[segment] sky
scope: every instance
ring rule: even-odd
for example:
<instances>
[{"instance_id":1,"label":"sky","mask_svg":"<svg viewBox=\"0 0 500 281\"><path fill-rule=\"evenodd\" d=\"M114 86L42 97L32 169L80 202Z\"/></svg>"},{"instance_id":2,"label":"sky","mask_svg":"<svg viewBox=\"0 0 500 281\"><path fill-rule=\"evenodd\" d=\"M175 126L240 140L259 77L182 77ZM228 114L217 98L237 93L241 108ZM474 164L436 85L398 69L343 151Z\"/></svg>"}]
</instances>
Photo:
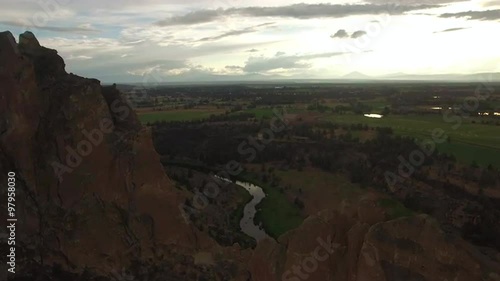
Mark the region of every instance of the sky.
<instances>
[{"instance_id":1,"label":"sky","mask_svg":"<svg viewBox=\"0 0 500 281\"><path fill-rule=\"evenodd\" d=\"M281 0L162 0L0 0L0 30L9 30L16 36L27 30L33 31L42 45L57 50L65 60L67 71L83 76L96 78L105 83L142 82L170 82L283 79L336 79L354 72L372 76L382 76L402 73L419 75L438 74L466 74L490 72L500 72L500 0L455 1L451 0L372 0L358 1L336 0L287 1Z\"/></svg>"}]
</instances>

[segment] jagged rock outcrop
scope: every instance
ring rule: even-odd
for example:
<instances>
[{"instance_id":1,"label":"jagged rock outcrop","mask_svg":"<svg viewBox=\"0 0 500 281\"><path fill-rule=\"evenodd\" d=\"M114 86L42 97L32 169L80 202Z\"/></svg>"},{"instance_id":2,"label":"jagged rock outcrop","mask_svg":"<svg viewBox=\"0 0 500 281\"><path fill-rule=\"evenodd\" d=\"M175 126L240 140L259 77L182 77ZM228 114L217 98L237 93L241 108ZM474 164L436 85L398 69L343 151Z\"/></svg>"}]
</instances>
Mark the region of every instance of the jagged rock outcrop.
<instances>
[{"instance_id":1,"label":"jagged rock outcrop","mask_svg":"<svg viewBox=\"0 0 500 281\"><path fill-rule=\"evenodd\" d=\"M355 204L342 204L341 208L326 210L308 218L300 227L281 236L278 242L265 241L258 244L250 263L250 270L258 281L297 281L301 280L320 281L330 280L341 281L391 281L410 280L415 281L468 280L497 280L500 264L498 260L494 261L488 258L462 239L447 234L442 231L436 220L426 215L419 215L386 221L382 216L368 216L365 207L370 205L368 197Z\"/></svg>"},{"instance_id":2,"label":"jagged rock outcrop","mask_svg":"<svg viewBox=\"0 0 500 281\"><path fill-rule=\"evenodd\" d=\"M464 242L455 237L451 237L442 232L436 221L425 215L420 215L377 224L370 228L364 239L358 264L358 280L386 280L390 281L401 280L464 280L483 280L483 272L486 277L490 272L484 268L485 272L481 271L480 263L465 249L460 245Z\"/></svg>"},{"instance_id":3,"label":"jagged rock outcrop","mask_svg":"<svg viewBox=\"0 0 500 281\"><path fill-rule=\"evenodd\" d=\"M357 202L343 202L306 219L300 227L282 235L277 241L262 240L251 254L237 246L222 248L192 225L186 224L178 206L186 200L165 174L152 144L151 132L142 126L115 86L103 87L98 80L84 78L66 73L63 59L53 50L42 47L32 33L21 34L18 45L10 32L2 32L0 36L0 182L5 183L8 171L16 172L17 257L18 275L8 277L20 280L86 280L184 280L327 281L398 281L402 280L423 281L446 280L451 281L500 280L500 258L496 252L489 256L461 239L444 233L433 219L425 215L389 220L377 203L378 196L368 193ZM0 212L0 219L6 221L6 212ZM5 201L1 200L0 207L5 210ZM7 190L1 188L2 198Z\"/></svg>"},{"instance_id":4,"label":"jagged rock outcrop","mask_svg":"<svg viewBox=\"0 0 500 281\"><path fill-rule=\"evenodd\" d=\"M66 73L63 59L53 50L41 46L31 32L21 34L18 45L10 32L1 32L0 40L0 180L5 183L8 170L16 172L17 186L18 248L25 252L18 260L18 272L30 272L30 264L51 266L57 264L64 270L78 272L88 268L96 275L107 276L145 260L151 268L162 264L163 276L169 276L174 280L192 280L205 275L222 276L226 273L214 268L205 268L194 264L194 255L200 251L217 252L223 251L206 235L184 221L178 207L185 200L165 174L152 144L151 132L142 126L115 86L102 87L99 81ZM6 220L5 211L0 219Z\"/></svg>"}]
</instances>

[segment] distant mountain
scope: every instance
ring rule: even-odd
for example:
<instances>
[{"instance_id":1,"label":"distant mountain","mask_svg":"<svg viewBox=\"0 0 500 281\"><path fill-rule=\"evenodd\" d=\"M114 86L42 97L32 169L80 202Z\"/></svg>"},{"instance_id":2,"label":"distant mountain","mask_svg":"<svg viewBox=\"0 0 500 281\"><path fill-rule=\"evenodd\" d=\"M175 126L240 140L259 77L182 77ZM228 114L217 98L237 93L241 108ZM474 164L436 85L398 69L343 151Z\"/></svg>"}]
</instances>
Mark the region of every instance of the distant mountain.
<instances>
[{"instance_id":1,"label":"distant mountain","mask_svg":"<svg viewBox=\"0 0 500 281\"><path fill-rule=\"evenodd\" d=\"M479 73L470 75L466 75L467 78L469 78L474 81L491 81L500 82L500 72L496 72L492 73Z\"/></svg>"},{"instance_id":2,"label":"distant mountain","mask_svg":"<svg viewBox=\"0 0 500 281\"><path fill-rule=\"evenodd\" d=\"M355 71L341 77L343 79L349 79L364 80L368 79L372 80L373 79L377 79L370 76L364 74L360 72Z\"/></svg>"},{"instance_id":3,"label":"distant mountain","mask_svg":"<svg viewBox=\"0 0 500 281\"><path fill-rule=\"evenodd\" d=\"M432 81L448 81L481 82L500 82L500 73L496 72L494 73L487 73L465 74L441 74L423 75L419 75L400 73L391 74L377 77L378 79L397 80L409 80Z\"/></svg>"},{"instance_id":4,"label":"distant mountain","mask_svg":"<svg viewBox=\"0 0 500 281\"><path fill-rule=\"evenodd\" d=\"M401 72L389 74L378 76L370 76L357 71L345 75L337 78L336 80L375 80L382 81L386 80L407 81L442 81L465 82L500 82L500 72L486 73L464 74L422 74L410 74Z\"/></svg>"},{"instance_id":5,"label":"distant mountain","mask_svg":"<svg viewBox=\"0 0 500 281\"><path fill-rule=\"evenodd\" d=\"M255 73L228 75L219 75L201 72L195 73L187 73L172 77L165 78L165 80L154 84L158 85L169 84L174 85L197 84L218 84L251 83L276 83L280 82L287 83L352 83L358 81L376 81L380 82L387 81L424 81L436 82L440 81L461 82L500 82L500 72L487 73L465 74L430 74L426 75L416 74L410 74L401 72L376 76L370 76L360 72L355 71L345 75L327 79L317 79L298 76L266 75ZM132 82L118 81L120 90L127 91L125 84L132 85L143 85L143 83L135 81Z\"/></svg>"}]
</instances>

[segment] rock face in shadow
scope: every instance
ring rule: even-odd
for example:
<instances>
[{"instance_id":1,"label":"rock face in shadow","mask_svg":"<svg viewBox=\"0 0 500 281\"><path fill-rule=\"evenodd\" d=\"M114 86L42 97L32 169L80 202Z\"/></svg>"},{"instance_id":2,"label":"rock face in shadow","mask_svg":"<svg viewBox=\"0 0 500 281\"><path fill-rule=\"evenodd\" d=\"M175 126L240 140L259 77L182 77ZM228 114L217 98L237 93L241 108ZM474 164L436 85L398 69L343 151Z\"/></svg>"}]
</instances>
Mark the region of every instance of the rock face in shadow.
<instances>
[{"instance_id":1,"label":"rock face in shadow","mask_svg":"<svg viewBox=\"0 0 500 281\"><path fill-rule=\"evenodd\" d=\"M142 127L136 116L115 86L103 87L98 80L85 78L66 73L64 61L55 51L41 46L31 32L21 34L18 45L10 32L1 32L0 37L0 151L0 182L7 182L6 176L9 171L16 171L17 189L16 193L17 236L19 253L17 263L19 272L28 272L36 266L56 266L64 271L81 272L86 268L97 275L112 277L118 271L144 262L151 268L162 268L163 276L171 276L173 280L193 280L204 275L224 276L228 273L215 267L209 269L194 265L194 254L203 251L218 253L221 249L206 235L184 221L178 207L185 199L165 174L152 144L151 131ZM3 211L0 219L5 220L7 215ZM227 278L236 278L237 271Z\"/></svg>"},{"instance_id":2,"label":"rock face in shadow","mask_svg":"<svg viewBox=\"0 0 500 281\"><path fill-rule=\"evenodd\" d=\"M21 35L18 44L10 32L2 32L0 36L0 182L5 183L8 171L16 171L16 239L17 273L11 280L193 280L318 281L423 281L446 280L451 281L500 280L500 264L498 252L487 256L461 239L444 233L432 218L422 215L387 221L385 212L376 205L377 197L366 196L357 203L343 202L306 219L301 226L281 236L277 241L263 239L251 253L236 246L222 248L191 224L186 224L178 207L187 199L165 174L152 144L151 132L142 126L115 86L103 87L98 80L84 78L66 73L63 59L53 50L42 47L34 35L28 32ZM6 211L6 200L1 200L0 207ZM6 212L0 212L0 219L6 221ZM1 188L2 198L7 198L6 189ZM2 252L7 252L7 245L1 244Z\"/></svg>"},{"instance_id":3,"label":"rock face in shadow","mask_svg":"<svg viewBox=\"0 0 500 281\"><path fill-rule=\"evenodd\" d=\"M281 236L278 242L264 241L258 245L250 262L250 270L258 281L297 281L302 280L321 281L325 280L360 281L396 281L405 280L417 281L452 280L497 280L500 269L500 262L488 259L469 244L458 237L452 237L442 231L436 220L426 215L419 215L386 221L383 216L366 218L367 213L362 206L368 206L369 198L355 204L345 204L337 210L326 210L308 218L300 227ZM379 212L373 208L373 214Z\"/></svg>"}]
</instances>

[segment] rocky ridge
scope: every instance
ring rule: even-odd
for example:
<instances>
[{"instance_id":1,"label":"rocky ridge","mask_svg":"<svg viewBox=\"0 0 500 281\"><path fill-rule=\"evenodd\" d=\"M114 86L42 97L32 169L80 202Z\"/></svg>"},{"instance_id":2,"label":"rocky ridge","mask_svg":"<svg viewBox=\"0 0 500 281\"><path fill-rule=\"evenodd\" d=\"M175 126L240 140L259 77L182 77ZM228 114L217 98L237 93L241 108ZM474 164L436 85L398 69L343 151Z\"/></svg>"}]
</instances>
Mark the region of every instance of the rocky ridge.
<instances>
[{"instance_id":1,"label":"rocky ridge","mask_svg":"<svg viewBox=\"0 0 500 281\"><path fill-rule=\"evenodd\" d=\"M17 44L10 31L0 34L0 182L6 182L7 172L15 170L17 182L17 208L18 274L8 279L17 280L244 280L269 281L287 280L384 281L415 280L422 281L445 280L451 281L500 280L500 256L496 253L487 256L461 239L444 233L433 218L423 215L389 220L369 194L359 201L342 203L312 215L298 228L283 235L276 241L264 240L252 251L242 251L239 246L221 247L206 234L184 221L177 206L187 199L165 174L152 144L150 130L141 126L134 112L124 101L116 87L103 87L98 80L85 78L66 73L63 59L53 50L41 46L31 32L22 33ZM2 211L0 218L5 221L7 215Z\"/></svg>"},{"instance_id":2,"label":"rocky ridge","mask_svg":"<svg viewBox=\"0 0 500 281\"><path fill-rule=\"evenodd\" d=\"M165 174L152 144L150 130L141 126L135 114L114 86L103 87L98 80L85 78L66 73L63 59L53 50L41 46L31 32L21 34L18 45L10 32L2 32L0 36L0 125L0 181L6 182L7 171L15 171L17 180L17 215L19 222L17 232L18 247L23 253L17 262L19 272L29 272L31 265L57 266L64 270L75 272L91 271L94 275L112 277L114 272L142 263L148 264L150 268L162 264L168 269L164 273L181 280L207 275L224 276L224 270L202 267L194 265L194 256L200 252L225 252L206 235L184 221L177 206L185 200Z\"/></svg>"}]
</instances>

